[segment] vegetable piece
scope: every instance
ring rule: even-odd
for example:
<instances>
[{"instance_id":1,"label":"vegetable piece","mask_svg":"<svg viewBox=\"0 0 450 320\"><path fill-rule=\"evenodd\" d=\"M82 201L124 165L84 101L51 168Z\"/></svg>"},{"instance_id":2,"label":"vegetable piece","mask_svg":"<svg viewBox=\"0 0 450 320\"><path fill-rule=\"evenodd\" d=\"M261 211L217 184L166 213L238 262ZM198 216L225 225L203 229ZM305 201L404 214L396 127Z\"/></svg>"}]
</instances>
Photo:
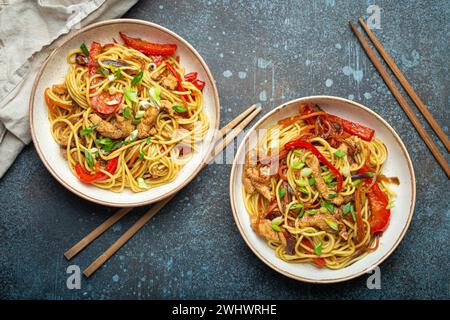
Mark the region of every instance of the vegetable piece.
<instances>
[{"instance_id":1,"label":"vegetable piece","mask_svg":"<svg viewBox=\"0 0 450 320\"><path fill-rule=\"evenodd\" d=\"M106 115L112 114L112 113L116 112L122 102L123 98L123 93L117 93L112 95L105 92L100 93L100 94L90 97L89 102L91 107L97 112Z\"/></svg>"},{"instance_id":2,"label":"vegetable piece","mask_svg":"<svg viewBox=\"0 0 450 320\"><path fill-rule=\"evenodd\" d=\"M302 169L304 167L305 163L301 162L294 162L292 166L294 170L295 169Z\"/></svg>"},{"instance_id":3,"label":"vegetable piece","mask_svg":"<svg viewBox=\"0 0 450 320\"><path fill-rule=\"evenodd\" d=\"M187 109L183 107L178 105L174 105L173 107L172 105L172 109L179 113L183 113L187 112Z\"/></svg>"},{"instance_id":4,"label":"vegetable piece","mask_svg":"<svg viewBox=\"0 0 450 320\"><path fill-rule=\"evenodd\" d=\"M88 70L88 76L91 77L96 74L98 66L98 62L97 62L96 58L101 52L102 48L100 44L100 43L94 41L94 42L91 43L91 46L89 51Z\"/></svg>"},{"instance_id":5,"label":"vegetable piece","mask_svg":"<svg viewBox=\"0 0 450 320\"><path fill-rule=\"evenodd\" d=\"M102 63L105 65L115 67L117 68L122 67L126 67L130 65L126 62L126 61L118 59L114 60L102 60Z\"/></svg>"},{"instance_id":6,"label":"vegetable piece","mask_svg":"<svg viewBox=\"0 0 450 320\"><path fill-rule=\"evenodd\" d=\"M297 148L304 148L310 150L319 160L321 162L329 168L336 176L337 180L337 184L336 191L339 192L341 191L343 182L343 178L342 175L339 170L332 165L320 152L317 148L310 143L304 140L299 139L288 142L284 147L287 151Z\"/></svg>"},{"instance_id":7,"label":"vegetable piece","mask_svg":"<svg viewBox=\"0 0 450 320\"><path fill-rule=\"evenodd\" d=\"M105 173L98 171L94 174L89 174L79 162L75 167L75 170L80 180L81 181L85 183L93 183L107 179L109 177ZM104 169L106 171L112 174L116 171L119 157L117 157L110 160L109 160Z\"/></svg>"},{"instance_id":8,"label":"vegetable piece","mask_svg":"<svg viewBox=\"0 0 450 320\"><path fill-rule=\"evenodd\" d=\"M283 217L280 216L275 218L271 221L271 225L272 229L278 232L281 232L281 228L280 225L284 222Z\"/></svg>"},{"instance_id":9,"label":"vegetable piece","mask_svg":"<svg viewBox=\"0 0 450 320\"><path fill-rule=\"evenodd\" d=\"M161 91L160 87L153 87L149 89L149 93L150 97L152 103L158 106L160 106L160 99L161 101L160 95Z\"/></svg>"},{"instance_id":10,"label":"vegetable piece","mask_svg":"<svg viewBox=\"0 0 450 320\"><path fill-rule=\"evenodd\" d=\"M80 46L81 51L82 51L85 56L89 56L89 51L85 43L82 43Z\"/></svg>"},{"instance_id":11,"label":"vegetable piece","mask_svg":"<svg viewBox=\"0 0 450 320\"><path fill-rule=\"evenodd\" d=\"M311 177L308 181L309 185L315 185L316 181L314 177Z\"/></svg>"},{"instance_id":12,"label":"vegetable piece","mask_svg":"<svg viewBox=\"0 0 450 320\"><path fill-rule=\"evenodd\" d=\"M304 168L301 171L301 176L304 177L309 177L312 173L312 169L308 167Z\"/></svg>"},{"instance_id":13,"label":"vegetable piece","mask_svg":"<svg viewBox=\"0 0 450 320\"><path fill-rule=\"evenodd\" d=\"M97 127L97 125L92 126L87 128L85 128L80 131L80 135L83 137L88 135L94 131Z\"/></svg>"},{"instance_id":14,"label":"vegetable piece","mask_svg":"<svg viewBox=\"0 0 450 320\"><path fill-rule=\"evenodd\" d=\"M345 152L341 150L336 150L338 151L334 152L334 155L339 158L343 158L346 154Z\"/></svg>"},{"instance_id":15,"label":"vegetable piece","mask_svg":"<svg viewBox=\"0 0 450 320\"><path fill-rule=\"evenodd\" d=\"M280 188L278 192L279 197L282 198L283 198L286 193L286 190L284 188Z\"/></svg>"},{"instance_id":16,"label":"vegetable piece","mask_svg":"<svg viewBox=\"0 0 450 320\"><path fill-rule=\"evenodd\" d=\"M319 243L317 243L314 247L314 253L319 256L321 255L322 251L322 243L320 240Z\"/></svg>"},{"instance_id":17,"label":"vegetable piece","mask_svg":"<svg viewBox=\"0 0 450 320\"><path fill-rule=\"evenodd\" d=\"M325 218L325 221L329 227L336 231L340 230L339 229L339 228L336 222L333 221Z\"/></svg>"},{"instance_id":18,"label":"vegetable piece","mask_svg":"<svg viewBox=\"0 0 450 320\"><path fill-rule=\"evenodd\" d=\"M185 81L192 82L196 80L198 75L198 73L196 72L191 72L189 73L184 75L184 77Z\"/></svg>"},{"instance_id":19,"label":"vegetable piece","mask_svg":"<svg viewBox=\"0 0 450 320\"><path fill-rule=\"evenodd\" d=\"M375 130L372 129L364 126L360 124L352 122L353 121L346 120L330 114L327 116L330 121L335 122L342 126L343 130L350 134L355 135L366 141L371 141L374 135L375 131Z\"/></svg>"},{"instance_id":20,"label":"vegetable piece","mask_svg":"<svg viewBox=\"0 0 450 320\"><path fill-rule=\"evenodd\" d=\"M90 167L93 167L94 166L94 162L92 154L90 153L88 149L84 149L84 153L86 160L86 161Z\"/></svg>"},{"instance_id":21,"label":"vegetable piece","mask_svg":"<svg viewBox=\"0 0 450 320\"><path fill-rule=\"evenodd\" d=\"M323 267L325 264L325 260L322 258L314 258L313 260L314 264L319 267ZM314 247L314 246L310 240L306 238L303 238L301 243L312 250ZM312 251L304 249L306 253L311 254L312 254Z\"/></svg>"},{"instance_id":22,"label":"vegetable piece","mask_svg":"<svg viewBox=\"0 0 450 320\"><path fill-rule=\"evenodd\" d=\"M142 177L138 177L136 181L137 181L139 187L143 189L147 189L148 187L145 181Z\"/></svg>"},{"instance_id":23,"label":"vegetable piece","mask_svg":"<svg viewBox=\"0 0 450 320\"><path fill-rule=\"evenodd\" d=\"M131 83L132 86L134 86L138 84L141 84L142 83L143 73L141 70L132 80Z\"/></svg>"},{"instance_id":24,"label":"vegetable piece","mask_svg":"<svg viewBox=\"0 0 450 320\"><path fill-rule=\"evenodd\" d=\"M139 154L138 158L139 160L143 160L145 156L145 152L146 151L142 150L141 151Z\"/></svg>"},{"instance_id":25,"label":"vegetable piece","mask_svg":"<svg viewBox=\"0 0 450 320\"><path fill-rule=\"evenodd\" d=\"M145 111L141 110L137 112L136 111L135 118L138 119L139 119L143 117L145 113Z\"/></svg>"},{"instance_id":26,"label":"vegetable piece","mask_svg":"<svg viewBox=\"0 0 450 320\"><path fill-rule=\"evenodd\" d=\"M131 120L131 123L135 125L139 124L140 122L141 124L141 119L135 119Z\"/></svg>"},{"instance_id":27,"label":"vegetable piece","mask_svg":"<svg viewBox=\"0 0 450 320\"><path fill-rule=\"evenodd\" d=\"M127 108L129 107L123 109L123 115L125 119L130 119L132 115L132 111L131 108Z\"/></svg>"},{"instance_id":28,"label":"vegetable piece","mask_svg":"<svg viewBox=\"0 0 450 320\"><path fill-rule=\"evenodd\" d=\"M126 88L124 92L125 102L131 107L133 102L138 102L137 94L138 93L130 88Z\"/></svg>"},{"instance_id":29,"label":"vegetable piece","mask_svg":"<svg viewBox=\"0 0 450 320\"><path fill-rule=\"evenodd\" d=\"M150 55L170 55L176 52L177 46L176 44L162 44L154 43L144 40L137 38L133 38L128 36L121 32L119 32L120 36L126 45L145 54Z\"/></svg>"},{"instance_id":30,"label":"vegetable piece","mask_svg":"<svg viewBox=\"0 0 450 320\"><path fill-rule=\"evenodd\" d=\"M358 185L362 182L361 179L356 179L358 180L354 180L352 183L352 185L356 187Z\"/></svg>"}]
</instances>

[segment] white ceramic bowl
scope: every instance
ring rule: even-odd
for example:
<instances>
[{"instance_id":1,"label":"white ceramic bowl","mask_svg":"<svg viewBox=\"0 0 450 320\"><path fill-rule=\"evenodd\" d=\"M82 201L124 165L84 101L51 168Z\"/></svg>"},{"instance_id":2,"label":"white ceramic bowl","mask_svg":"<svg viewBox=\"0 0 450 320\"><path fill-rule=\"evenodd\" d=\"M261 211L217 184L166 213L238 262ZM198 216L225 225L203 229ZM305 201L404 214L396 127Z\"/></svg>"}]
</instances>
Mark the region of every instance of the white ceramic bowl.
<instances>
[{"instance_id":1,"label":"white ceramic bowl","mask_svg":"<svg viewBox=\"0 0 450 320\"><path fill-rule=\"evenodd\" d=\"M316 283L331 283L345 281L363 274L371 270L387 258L399 244L407 230L413 214L416 190L413 166L405 146L399 136L389 124L378 115L363 105L346 99L329 96L314 96L298 99L288 102L274 109L257 122L251 130L247 133L239 147L233 164L230 181L230 194L231 204L235 221L242 236L251 249L262 261L275 270L289 277L302 281ZM268 128L279 120L298 113L298 107L300 103L314 103L319 105L324 111L365 125L376 130L375 136L384 142L388 150L388 157L385 163L383 171L387 176L398 176L401 185L393 187L398 193L387 230L381 236L379 249L353 264L340 270L333 270L325 268L320 269L310 264L288 263L276 257L274 250L269 247L264 239L260 237L251 229L249 216L244 204L243 191L241 180L243 165L246 151L256 146L256 139L249 139L250 134L259 129ZM245 150L245 143L249 144L249 149Z\"/></svg>"},{"instance_id":2,"label":"white ceramic bowl","mask_svg":"<svg viewBox=\"0 0 450 320\"><path fill-rule=\"evenodd\" d=\"M144 21L131 19L117 19L96 23L79 30L69 37L49 55L39 71L35 81L30 99L30 122L33 141L38 153L44 164L53 176L66 188L83 198L104 205L121 207L138 206L156 202L178 191L191 181L201 168L206 156L210 153L215 134L219 125L219 98L215 82L209 69L205 62L196 50L185 40L173 32L156 24ZM51 135L47 109L43 93L45 88L57 83L63 82L64 76L68 69L66 58L67 53L74 48L78 48L82 42L88 44L94 40L104 43L111 42L112 38L120 39L118 31L134 37L138 37L161 43L176 43L178 47L177 53L181 58L181 64L186 68L188 72L197 71L200 78L207 83L203 91L204 99L204 110L210 122L210 127L200 147L200 151L185 165L176 178L172 182L156 187L144 192L135 193L127 189L120 193L116 193L80 182L77 177L72 174L65 159L61 156L59 148Z\"/></svg>"}]
</instances>

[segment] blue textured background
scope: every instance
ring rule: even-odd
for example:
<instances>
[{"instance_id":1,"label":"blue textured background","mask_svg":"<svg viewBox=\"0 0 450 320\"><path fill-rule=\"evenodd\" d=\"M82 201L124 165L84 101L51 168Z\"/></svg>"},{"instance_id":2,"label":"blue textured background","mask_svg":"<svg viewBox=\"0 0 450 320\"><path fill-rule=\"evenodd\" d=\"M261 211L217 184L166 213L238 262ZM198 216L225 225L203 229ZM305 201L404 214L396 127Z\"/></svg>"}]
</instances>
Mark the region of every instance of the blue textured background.
<instances>
[{"instance_id":1,"label":"blue textured background","mask_svg":"<svg viewBox=\"0 0 450 320\"><path fill-rule=\"evenodd\" d=\"M253 102L261 102L264 112L285 101L302 96L328 94L349 98L367 105L389 121L407 145L416 170L417 186L416 210L409 230L399 247L381 266L382 290L369 290L366 286L366 275L344 283L333 285L311 285L288 279L265 266L249 249L240 236L233 220L228 195L229 165L210 165L90 279L82 279L82 290L67 290L65 282L67 265L78 264L83 269L123 232L146 208L137 209L68 264L62 253L98 225L115 210L86 202L67 191L49 174L40 161L33 146L27 147L0 182L0 298L82 299L135 298L284 298L288 299L353 298L381 299L404 298L449 298L449 181L365 55L348 27L348 20L367 15L366 10L371 3L381 6L381 29L376 34L447 133L449 124L449 70L450 2L446 0L418 3L411 1L347 1L331 0L299 1L267 0L263 1L141 1L124 16L158 23L173 30L191 43L207 61L217 82L221 100L221 125L225 124ZM437 139L427 125L427 130Z\"/></svg>"}]
</instances>

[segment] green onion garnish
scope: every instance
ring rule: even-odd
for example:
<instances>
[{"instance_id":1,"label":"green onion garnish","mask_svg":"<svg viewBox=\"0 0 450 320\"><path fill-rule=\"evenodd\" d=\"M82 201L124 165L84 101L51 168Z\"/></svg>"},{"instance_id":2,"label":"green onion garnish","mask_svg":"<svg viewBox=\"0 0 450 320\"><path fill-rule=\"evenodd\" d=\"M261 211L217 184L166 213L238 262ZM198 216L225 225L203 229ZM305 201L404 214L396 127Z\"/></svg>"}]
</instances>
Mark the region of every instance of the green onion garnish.
<instances>
[{"instance_id":1,"label":"green onion garnish","mask_svg":"<svg viewBox=\"0 0 450 320\"><path fill-rule=\"evenodd\" d=\"M282 231L281 230L280 225L284 222L283 217L277 217L275 218L271 221L271 225L272 229L278 232Z\"/></svg>"},{"instance_id":2,"label":"green onion garnish","mask_svg":"<svg viewBox=\"0 0 450 320\"><path fill-rule=\"evenodd\" d=\"M137 102L138 101L137 96L137 92L131 89L132 88L127 88L126 90L125 88L124 94L125 102L130 106L131 106L133 102Z\"/></svg>"},{"instance_id":3,"label":"green onion garnish","mask_svg":"<svg viewBox=\"0 0 450 320\"><path fill-rule=\"evenodd\" d=\"M314 215L317 214L318 210L316 209L309 209L311 210L306 210L306 213L310 215Z\"/></svg>"},{"instance_id":4,"label":"green onion garnish","mask_svg":"<svg viewBox=\"0 0 450 320\"><path fill-rule=\"evenodd\" d=\"M329 227L330 226L333 230L338 231L339 229L337 223L331 220L327 219L325 219L325 221Z\"/></svg>"},{"instance_id":5,"label":"green onion garnish","mask_svg":"<svg viewBox=\"0 0 450 320\"><path fill-rule=\"evenodd\" d=\"M147 189L148 187L145 181L142 177L138 177L136 181L137 181L139 187L143 189Z\"/></svg>"},{"instance_id":6,"label":"green onion garnish","mask_svg":"<svg viewBox=\"0 0 450 320\"><path fill-rule=\"evenodd\" d=\"M363 174L367 177L373 177L374 175L374 173L372 172L366 172Z\"/></svg>"},{"instance_id":7,"label":"green onion garnish","mask_svg":"<svg viewBox=\"0 0 450 320\"><path fill-rule=\"evenodd\" d=\"M119 67L114 73L115 79L118 80L120 79L121 75L121 70Z\"/></svg>"},{"instance_id":8,"label":"green onion garnish","mask_svg":"<svg viewBox=\"0 0 450 320\"><path fill-rule=\"evenodd\" d=\"M309 194L308 190L304 187L299 187L299 191L303 193L304 194Z\"/></svg>"},{"instance_id":9,"label":"green onion garnish","mask_svg":"<svg viewBox=\"0 0 450 320\"><path fill-rule=\"evenodd\" d=\"M84 149L84 154L87 162L90 167L94 166L94 162L93 158L91 154L88 150L89 149Z\"/></svg>"},{"instance_id":10,"label":"green onion garnish","mask_svg":"<svg viewBox=\"0 0 450 320\"><path fill-rule=\"evenodd\" d=\"M132 79L131 84L133 86L137 85L135 84L140 84L142 81L143 76L143 72L141 71Z\"/></svg>"},{"instance_id":11,"label":"green onion garnish","mask_svg":"<svg viewBox=\"0 0 450 320\"><path fill-rule=\"evenodd\" d=\"M150 137L147 137L146 142L147 145L149 145L151 141Z\"/></svg>"},{"instance_id":12,"label":"green onion garnish","mask_svg":"<svg viewBox=\"0 0 450 320\"><path fill-rule=\"evenodd\" d=\"M286 190L284 188L280 188L278 192L279 198L283 198L286 193Z\"/></svg>"},{"instance_id":13,"label":"green onion garnish","mask_svg":"<svg viewBox=\"0 0 450 320\"><path fill-rule=\"evenodd\" d=\"M332 199L337 197L337 194L329 194L328 197L328 199Z\"/></svg>"},{"instance_id":14,"label":"green onion garnish","mask_svg":"<svg viewBox=\"0 0 450 320\"><path fill-rule=\"evenodd\" d=\"M293 205L289 208L294 210L304 208L303 204L301 204L297 203Z\"/></svg>"},{"instance_id":15,"label":"green onion garnish","mask_svg":"<svg viewBox=\"0 0 450 320\"><path fill-rule=\"evenodd\" d=\"M123 110L123 115L125 119L130 119L132 115L132 111L130 107L129 109L128 107Z\"/></svg>"},{"instance_id":16,"label":"green onion garnish","mask_svg":"<svg viewBox=\"0 0 450 320\"><path fill-rule=\"evenodd\" d=\"M295 180L295 182L298 186L303 187L305 187L307 184L307 182L303 180Z\"/></svg>"},{"instance_id":17,"label":"green onion garnish","mask_svg":"<svg viewBox=\"0 0 450 320\"><path fill-rule=\"evenodd\" d=\"M330 213L334 213L334 207L330 201L326 201L322 200L321 203L321 207L325 207Z\"/></svg>"},{"instance_id":18,"label":"green onion garnish","mask_svg":"<svg viewBox=\"0 0 450 320\"><path fill-rule=\"evenodd\" d=\"M339 158L342 158L347 154L341 150L336 150L338 151L334 152L334 155Z\"/></svg>"},{"instance_id":19,"label":"green onion garnish","mask_svg":"<svg viewBox=\"0 0 450 320\"><path fill-rule=\"evenodd\" d=\"M315 185L316 181L314 177L311 177L308 181L309 185Z\"/></svg>"},{"instance_id":20,"label":"green onion garnish","mask_svg":"<svg viewBox=\"0 0 450 320\"><path fill-rule=\"evenodd\" d=\"M294 169L302 169L304 167L305 163L301 162L295 162L295 164L294 162L292 166L293 168Z\"/></svg>"},{"instance_id":21,"label":"green onion garnish","mask_svg":"<svg viewBox=\"0 0 450 320\"><path fill-rule=\"evenodd\" d=\"M145 156L145 152L146 151L142 150L141 151L139 154L138 158L139 160L143 160Z\"/></svg>"},{"instance_id":22,"label":"green onion garnish","mask_svg":"<svg viewBox=\"0 0 450 320\"><path fill-rule=\"evenodd\" d=\"M103 67L101 67L97 69L98 73L100 73L102 76L107 77L108 77L109 73L109 70Z\"/></svg>"},{"instance_id":23,"label":"green onion garnish","mask_svg":"<svg viewBox=\"0 0 450 320\"><path fill-rule=\"evenodd\" d=\"M97 127L97 125L92 126L87 128L85 128L80 131L80 134L82 137L86 136L94 131Z\"/></svg>"},{"instance_id":24,"label":"green onion garnish","mask_svg":"<svg viewBox=\"0 0 450 320\"><path fill-rule=\"evenodd\" d=\"M172 105L172 109L179 113L182 113L187 112L187 109L184 107L178 105L174 105L173 107Z\"/></svg>"},{"instance_id":25,"label":"green onion garnish","mask_svg":"<svg viewBox=\"0 0 450 320\"><path fill-rule=\"evenodd\" d=\"M343 206L343 212L344 214L348 214L351 210L351 207L354 205L350 202L349 202Z\"/></svg>"},{"instance_id":26,"label":"green onion garnish","mask_svg":"<svg viewBox=\"0 0 450 320\"><path fill-rule=\"evenodd\" d=\"M299 149L295 149L293 152L295 155L300 156L302 155L302 151Z\"/></svg>"},{"instance_id":27,"label":"green onion garnish","mask_svg":"<svg viewBox=\"0 0 450 320\"><path fill-rule=\"evenodd\" d=\"M141 110L137 112L136 111L135 117L136 119L140 119L141 118L145 115L145 111Z\"/></svg>"},{"instance_id":28,"label":"green onion garnish","mask_svg":"<svg viewBox=\"0 0 450 320\"><path fill-rule=\"evenodd\" d=\"M100 138L102 139L97 139L95 140L97 144L102 145L104 146L109 145L112 143L112 139L110 138Z\"/></svg>"},{"instance_id":29,"label":"green onion garnish","mask_svg":"<svg viewBox=\"0 0 450 320\"><path fill-rule=\"evenodd\" d=\"M312 169L307 167L305 169L304 167L301 171L301 176L306 177L310 176L312 173Z\"/></svg>"},{"instance_id":30,"label":"green onion garnish","mask_svg":"<svg viewBox=\"0 0 450 320\"><path fill-rule=\"evenodd\" d=\"M353 205L352 205L350 209L353 220L356 222L356 217Z\"/></svg>"},{"instance_id":31,"label":"green onion garnish","mask_svg":"<svg viewBox=\"0 0 450 320\"><path fill-rule=\"evenodd\" d=\"M316 246L315 244L314 251L316 254L316 255L320 256L322 252L322 243L320 240L319 242Z\"/></svg>"},{"instance_id":32,"label":"green onion garnish","mask_svg":"<svg viewBox=\"0 0 450 320\"><path fill-rule=\"evenodd\" d=\"M80 48L84 55L89 56L89 51L85 43L82 43L80 46Z\"/></svg>"},{"instance_id":33,"label":"green onion garnish","mask_svg":"<svg viewBox=\"0 0 450 320\"><path fill-rule=\"evenodd\" d=\"M357 179L353 181L352 184L354 186L356 186L361 183L361 179Z\"/></svg>"},{"instance_id":34,"label":"green onion garnish","mask_svg":"<svg viewBox=\"0 0 450 320\"><path fill-rule=\"evenodd\" d=\"M137 124L141 123L141 119L133 119L131 122L131 123L136 125Z\"/></svg>"}]
</instances>

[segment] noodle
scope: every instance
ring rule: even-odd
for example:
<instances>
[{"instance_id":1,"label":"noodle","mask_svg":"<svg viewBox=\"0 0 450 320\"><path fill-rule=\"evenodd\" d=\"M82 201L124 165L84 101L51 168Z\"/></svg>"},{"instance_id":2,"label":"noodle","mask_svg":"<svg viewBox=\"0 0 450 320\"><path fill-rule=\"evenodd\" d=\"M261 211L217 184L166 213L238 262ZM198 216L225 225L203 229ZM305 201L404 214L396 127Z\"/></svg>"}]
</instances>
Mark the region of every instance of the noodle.
<instances>
[{"instance_id":1,"label":"noodle","mask_svg":"<svg viewBox=\"0 0 450 320\"><path fill-rule=\"evenodd\" d=\"M116 43L103 46L92 62L82 50L78 49L70 51L67 56L69 67L63 85L56 85L45 90L45 97L49 110L49 119L53 138L61 147L63 155L67 160L70 170L84 182L93 184L97 187L117 192L129 189L135 192L140 192L172 181L197 149L209 127L208 119L203 110L203 101L202 88L184 78L185 69L180 65L178 57L167 55L160 57L149 56L126 45ZM146 118L148 108L158 109L155 122L151 126L140 125ZM173 72L183 80L177 82L177 88L169 88L164 81L173 76ZM128 137L116 137L125 132L119 121L124 121L134 129ZM104 124L118 130L111 133L112 138L100 133ZM92 115L100 115L99 125L94 125ZM139 129L150 130L148 136L142 136ZM94 63L96 67L95 74L90 74L90 66ZM173 108L162 109L162 101ZM115 108L117 103L117 110L111 113L102 111ZM126 117L126 108L131 116ZM104 97L110 100L103 102Z\"/></svg>"}]
</instances>

